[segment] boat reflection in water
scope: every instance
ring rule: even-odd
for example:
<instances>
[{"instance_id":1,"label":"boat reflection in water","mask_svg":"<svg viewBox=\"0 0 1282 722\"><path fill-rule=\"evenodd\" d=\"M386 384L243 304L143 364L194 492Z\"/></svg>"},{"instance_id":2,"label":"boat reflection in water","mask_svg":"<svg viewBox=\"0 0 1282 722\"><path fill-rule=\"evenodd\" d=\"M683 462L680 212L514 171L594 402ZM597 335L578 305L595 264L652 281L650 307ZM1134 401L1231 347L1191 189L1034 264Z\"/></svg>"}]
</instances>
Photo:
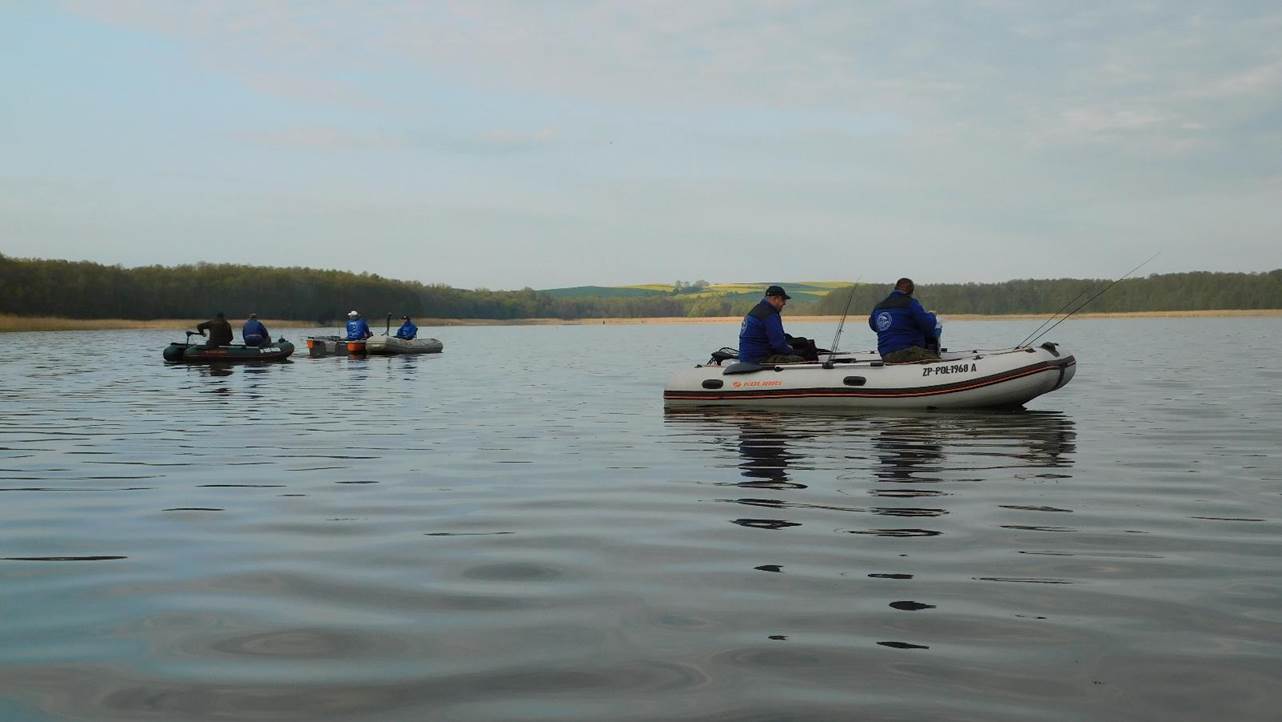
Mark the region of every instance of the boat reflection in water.
<instances>
[{"instance_id":1,"label":"boat reflection in water","mask_svg":"<svg viewBox=\"0 0 1282 722\"><path fill-rule=\"evenodd\" d=\"M717 581L760 603L764 611L785 608L798 615L781 621L758 609L772 623L767 639L782 642L816 628L842 630L844 643L823 647L850 669L876 675L858 659L842 656L862 644L914 653L969 642L975 626L975 609L997 609L989 617L998 620L1013 597L994 582L1026 584L1040 589L1065 582L1046 570L1044 550L1028 551L1029 535L1067 529L1042 519L1062 519L1078 497L1069 481L1077 446L1073 419L1056 412L970 412L962 414L844 415L707 409L667 411L664 426L682 464L702 465L703 483L734 491L700 499L730 513L705 516L701 532L690 534L692 546L711 533L718 541L718 557L702 561L706 575L727 571ZM727 521L741 531L722 531Z\"/></svg>"},{"instance_id":2,"label":"boat reflection in water","mask_svg":"<svg viewBox=\"0 0 1282 722\"><path fill-rule=\"evenodd\" d=\"M665 423L676 433L673 440L680 445L703 449L710 445L734 449L740 457L739 467L751 486L785 485L797 487L788 470L822 470L826 468L847 472L863 467L872 472L873 477L886 482L941 481L943 471L1000 469L1018 467L1058 468L1072 466L1076 434L1072 419L1060 412L1017 411L993 412L897 414L893 415L796 413L757 410L698 408L665 410Z\"/></svg>"},{"instance_id":3,"label":"boat reflection in water","mask_svg":"<svg viewBox=\"0 0 1282 722\"><path fill-rule=\"evenodd\" d=\"M990 483L994 488L976 493L1009 495L1008 482L1026 479L1067 479L1076 449L1074 422L1062 413L1033 411L895 415L793 413L731 409L668 409L664 415L673 443L692 452L704 454L713 468L737 467L738 479L717 484L787 494L726 500L755 507L840 511L917 520L913 527L887 527L886 523L862 524L847 533L887 536L938 536L941 530L921 527L927 519L947 516L944 497L965 494L979 484ZM799 526L809 514L795 514L795 519L734 520L741 525L777 529ZM851 506L851 497L875 497L872 505Z\"/></svg>"},{"instance_id":4,"label":"boat reflection in water","mask_svg":"<svg viewBox=\"0 0 1282 722\"><path fill-rule=\"evenodd\" d=\"M804 459L788 449L789 432L781 431L771 424L748 421L737 424L737 450L742 460L738 465L745 480L736 484L741 487L779 489L794 488L803 489L806 485L793 482L788 473L790 465L804 464Z\"/></svg>"}]
</instances>

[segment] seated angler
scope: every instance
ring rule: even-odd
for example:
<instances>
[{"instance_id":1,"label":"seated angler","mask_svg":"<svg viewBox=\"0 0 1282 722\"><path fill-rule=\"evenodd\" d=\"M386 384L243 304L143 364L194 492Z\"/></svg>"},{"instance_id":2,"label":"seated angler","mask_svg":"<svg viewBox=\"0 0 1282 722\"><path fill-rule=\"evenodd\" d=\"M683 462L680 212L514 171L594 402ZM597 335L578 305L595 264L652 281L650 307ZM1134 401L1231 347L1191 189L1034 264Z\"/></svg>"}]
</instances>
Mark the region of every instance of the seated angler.
<instances>
[{"instance_id":1,"label":"seated angler","mask_svg":"<svg viewBox=\"0 0 1282 722\"><path fill-rule=\"evenodd\" d=\"M208 329L208 339L205 346L210 347L231 345L233 341L233 335L231 327L222 312L218 312L213 320L199 323L195 328L203 337Z\"/></svg>"},{"instance_id":2,"label":"seated angler","mask_svg":"<svg viewBox=\"0 0 1282 722\"><path fill-rule=\"evenodd\" d=\"M898 363L940 359L939 353L931 347L938 348L938 337L941 329L936 315L926 311L912 295L915 287L912 279L900 278L891 294L874 308L870 314L868 322L870 327L878 335L878 351L886 363Z\"/></svg>"},{"instance_id":3,"label":"seated angler","mask_svg":"<svg viewBox=\"0 0 1282 722\"><path fill-rule=\"evenodd\" d=\"M242 328L242 338L246 346L263 347L271 344L271 338L265 325L257 319L256 314L251 313Z\"/></svg>"},{"instance_id":4,"label":"seated angler","mask_svg":"<svg viewBox=\"0 0 1282 722\"><path fill-rule=\"evenodd\" d=\"M357 311L353 310L348 313L348 320L346 326L346 341L352 341L365 340L373 335L364 319L362 319Z\"/></svg>"},{"instance_id":5,"label":"seated angler","mask_svg":"<svg viewBox=\"0 0 1282 722\"><path fill-rule=\"evenodd\" d=\"M739 357L742 362L768 364L804 362L805 358L796 354L783 330L780 313L790 296L780 286L772 285L765 291L765 296L745 317L741 325L739 341Z\"/></svg>"},{"instance_id":6,"label":"seated angler","mask_svg":"<svg viewBox=\"0 0 1282 722\"><path fill-rule=\"evenodd\" d=\"M406 340L415 340L417 333L417 328L408 316L402 316L403 322L394 335L398 338Z\"/></svg>"}]
</instances>

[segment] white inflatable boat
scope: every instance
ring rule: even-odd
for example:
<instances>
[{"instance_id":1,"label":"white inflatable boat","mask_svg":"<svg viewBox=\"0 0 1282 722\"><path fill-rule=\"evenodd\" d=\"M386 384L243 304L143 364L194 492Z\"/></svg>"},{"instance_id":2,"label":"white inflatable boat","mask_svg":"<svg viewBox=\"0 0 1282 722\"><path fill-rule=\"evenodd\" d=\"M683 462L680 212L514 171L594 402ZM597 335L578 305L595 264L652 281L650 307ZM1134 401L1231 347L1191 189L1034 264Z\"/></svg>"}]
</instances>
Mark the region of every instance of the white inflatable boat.
<instances>
[{"instance_id":1,"label":"white inflatable boat","mask_svg":"<svg viewBox=\"0 0 1282 722\"><path fill-rule=\"evenodd\" d=\"M409 340L387 335L375 335L365 340L365 352L369 354L408 354L439 353L443 351L443 343L435 338L420 338Z\"/></svg>"},{"instance_id":2,"label":"white inflatable boat","mask_svg":"<svg viewBox=\"0 0 1282 722\"><path fill-rule=\"evenodd\" d=\"M664 391L664 401L667 406L709 405L929 409L1017 407L1038 396L1063 387L1075 376L1075 358L1051 342L1034 347L942 353L939 361L886 364L876 352L820 355L821 362L771 365L738 362L730 350L714 353L708 363L674 373Z\"/></svg>"}]
</instances>

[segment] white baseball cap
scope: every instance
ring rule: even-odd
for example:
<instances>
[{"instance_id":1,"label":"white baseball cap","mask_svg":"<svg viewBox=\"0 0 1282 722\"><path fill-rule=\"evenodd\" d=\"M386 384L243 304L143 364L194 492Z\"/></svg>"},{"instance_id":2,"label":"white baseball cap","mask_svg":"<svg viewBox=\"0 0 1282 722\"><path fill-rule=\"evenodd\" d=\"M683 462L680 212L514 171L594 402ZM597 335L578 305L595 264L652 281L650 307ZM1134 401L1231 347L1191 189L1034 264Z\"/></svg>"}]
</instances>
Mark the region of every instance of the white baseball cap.
<instances>
[{"instance_id":1,"label":"white baseball cap","mask_svg":"<svg viewBox=\"0 0 1282 722\"><path fill-rule=\"evenodd\" d=\"M359 316L358 312L354 310L353 310L348 313L348 317L352 317L353 318Z\"/></svg>"}]
</instances>

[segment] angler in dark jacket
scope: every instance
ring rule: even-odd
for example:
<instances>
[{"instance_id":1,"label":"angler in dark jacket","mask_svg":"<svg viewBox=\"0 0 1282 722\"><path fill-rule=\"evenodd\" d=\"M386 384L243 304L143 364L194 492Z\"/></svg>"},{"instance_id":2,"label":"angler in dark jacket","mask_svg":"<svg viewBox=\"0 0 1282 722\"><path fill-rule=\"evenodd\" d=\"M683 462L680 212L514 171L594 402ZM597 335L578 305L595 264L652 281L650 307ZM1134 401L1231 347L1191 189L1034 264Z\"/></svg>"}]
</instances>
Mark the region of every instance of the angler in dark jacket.
<instances>
[{"instance_id":1,"label":"angler in dark jacket","mask_svg":"<svg viewBox=\"0 0 1282 722\"><path fill-rule=\"evenodd\" d=\"M251 313L242 328L242 337L245 345L249 346L260 347L266 346L271 344L271 338L265 325L257 319L256 314Z\"/></svg>"},{"instance_id":2,"label":"angler in dark jacket","mask_svg":"<svg viewBox=\"0 0 1282 722\"><path fill-rule=\"evenodd\" d=\"M213 320L199 323L195 328L203 337L208 329L208 339L205 345L209 347L230 345L233 340L233 333L230 325L222 312L218 312Z\"/></svg>"},{"instance_id":3,"label":"angler in dark jacket","mask_svg":"<svg viewBox=\"0 0 1282 722\"><path fill-rule=\"evenodd\" d=\"M789 297L781 286L773 285L766 290L764 298L745 317L741 325L739 341L739 357L741 361L752 363L792 363L805 361L802 356L796 354L783 329L780 313Z\"/></svg>"},{"instance_id":4,"label":"angler in dark jacket","mask_svg":"<svg viewBox=\"0 0 1282 722\"><path fill-rule=\"evenodd\" d=\"M937 346L940 327L936 314L927 312L917 300L911 297L915 286L910 278L902 278L897 281L894 291L874 308L870 314L868 321L870 328L878 334L878 351L885 362L904 362L939 359L938 352L930 349L931 344Z\"/></svg>"},{"instance_id":5,"label":"angler in dark jacket","mask_svg":"<svg viewBox=\"0 0 1282 722\"><path fill-rule=\"evenodd\" d=\"M417 333L417 328L408 316L402 316L403 323L398 329L395 335L398 338L406 340L415 340Z\"/></svg>"}]
</instances>

